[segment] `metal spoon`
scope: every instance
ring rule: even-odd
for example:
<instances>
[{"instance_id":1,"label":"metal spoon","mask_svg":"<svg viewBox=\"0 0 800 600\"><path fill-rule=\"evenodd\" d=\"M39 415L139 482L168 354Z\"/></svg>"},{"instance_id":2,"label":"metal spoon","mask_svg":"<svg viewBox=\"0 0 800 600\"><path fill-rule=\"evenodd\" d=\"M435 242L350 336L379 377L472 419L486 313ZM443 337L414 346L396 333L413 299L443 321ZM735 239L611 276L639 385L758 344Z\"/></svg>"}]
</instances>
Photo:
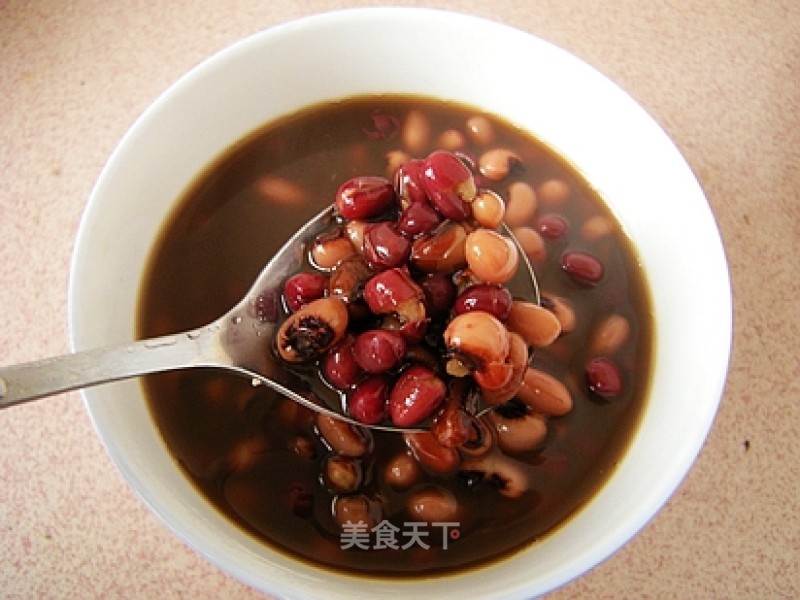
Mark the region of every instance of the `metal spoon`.
<instances>
[{"instance_id":1,"label":"metal spoon","mask_svg":"<svg viewBox=\"0 0 800 600\"><path fill-rule=\"evenodd\" d=\"M358 425L364 425L329 407L320 396L325 393L282 364L270 352L270 346L280 324L261 317L257 307L267 297L279 298L282 284L288 276L299 270L304 260L305 242L323 231L331 224L333 212L330 206L310 220L289 239L263 269L246 295L234 308L210 324L190 331L109 347L93 349L8 367L0 367L0 409L71 390L153 373L189 368L216 368L232 371L249 378L256 384L262 384L310 409ZM527 269L518 269L516 286L528 291L525 295L539 302L539 292L533 271L521 251ZM372 429L395 431L409 431L390 425L372 425Z\"/></svg>"}]
</instances>

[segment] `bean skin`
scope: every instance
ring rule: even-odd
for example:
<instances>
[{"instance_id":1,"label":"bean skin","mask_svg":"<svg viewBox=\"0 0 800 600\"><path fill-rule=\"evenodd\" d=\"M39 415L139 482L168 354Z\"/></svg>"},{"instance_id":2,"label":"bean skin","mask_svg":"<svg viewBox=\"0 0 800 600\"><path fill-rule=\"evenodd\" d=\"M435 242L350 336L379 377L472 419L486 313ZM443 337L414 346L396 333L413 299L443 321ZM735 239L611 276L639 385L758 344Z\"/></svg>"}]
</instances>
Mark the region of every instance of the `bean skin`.
<instances>
[{"instance_id":1,"label":"bean skin","mask_svg":"<svg viewBox=\"0 0 800 600\"><path fill-rule=\"evenodd\" d=\"M521 462L496 452L492 452L483 456L475 458L471 457L464 460L461 466L462 471L483 473L484 477L499 482L501 486L500 491L501 495L511 498L518 498L530 488L531 482Z\"/></svg>"}]
</instances>

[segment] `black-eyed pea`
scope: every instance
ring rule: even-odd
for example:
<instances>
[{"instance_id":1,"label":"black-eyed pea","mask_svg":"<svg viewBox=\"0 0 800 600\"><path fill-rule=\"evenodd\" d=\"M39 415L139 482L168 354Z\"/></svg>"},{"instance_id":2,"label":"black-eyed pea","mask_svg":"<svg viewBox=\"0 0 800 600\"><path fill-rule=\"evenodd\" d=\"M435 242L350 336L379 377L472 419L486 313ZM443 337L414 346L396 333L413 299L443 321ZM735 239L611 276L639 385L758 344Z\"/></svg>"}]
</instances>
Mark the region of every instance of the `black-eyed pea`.
<instances>
[{"instance_id":1,"label":"black-eyed pea","mask_svg":"<svg viewBox=\"0 0 800 600\"><path fill-rule=\"evenodd\" d=\"M390 459L387 463L384 470L384 480L392 489L401 490L407 489L417 482L421 474L421 470L419 465L415 459L407 452L400 452Z\"/></svg>"},{"instance_id":2,"label":"black-eyed pea","mask_svg":"<svg viewBox=\"0 0 800 600\"><path fill-rule=\"evenodd\" d=\"M521 226L512 228L512 232L517 240L521 248L531 262L537 265L541 265L546 260L547 254L547 249L544 241L542 237L533 227L527 226Z\"/></svg>"},{"instance_id":3,"label":"black-eyed pea","mask_svg":"<svg viewBox=\"0 0 800 600\"><path fill-rule=\"evenodd\" d=\"M542 306L553 313L561 325L561 334L568 333L574 330L577 321L577 317L574 309L570 301L560 296L550 293L542 293L541 300Z\"/></svg>"},{"instance_id":4,"label":"black-eyed pea","mask_svg":"<svg viewBox=\"0 0 800 600\"><path fill-rule=\"evenodd\" d=\"M536 189L537 197L541 203L551 207L560 206L568 199L571 193L571 188L569 183L559 178L551 178L539 184Z\"/></svg>"},{"instance_id":5,"label":"black-eyed pea","mask_svg":"<svg viewBox=\"0 0 800 600\"><path fill-rule=\"evenodd\" d=\"M518 498L531 488L531 480L522 462L497 452L492 452L477 458L471 457L464 460L461 470L475 474L481 474L483 479L492 481L494 485L499 484L499 491L501 495L511 498Z\"/></svg>"},{"instance_id":6,"label":"black-eyed pea","mask_svg":"<svg viewBox=\"0 0 800 600\"><path fill-rule=\"evenodd\" d=\"M581 232L584 238L591 240L596 240L610 235L615 229L614 223L607 217L603 215L594 215L585 221L581 228Z\"/></svg>"},{"instance_id":7,"label":"black-eyed pea","mask_svg":"<svg viewBox=\"0 0 800 600\"><path fill-rule=\"evenodd\" d=\"M530 451L539 447L547 436L547 419L545 415L527 410L517 412L507 411L501 406L489 412L488 417L495 429L498 446L506 453L517 453Z\"/></svg>"},{"instance_id":8,"label":"black-eyed pea","mask_svg":"<svg viewBox=\"0 0 800 600\"><path fill-rule=\"evenodd\" d=\"M264 175L255 181L255 188L258 194L267 200L282 205L299 205L305 200L305 193L299 184L286 178L274 175Z\"/></svg>"},{"instance_id":9,"label":"black-eyed pea","mask_svg":"<svg viewBox=\"0 0 800 600\"><path fill-rule=\"evenodd\" d=\"M590 353L597 355L610 355L615 353L625 342L628 338L630 331L630 323L626 318L618 314L614 313L606 317L596 328L592 336L590 346Z\"/></svg>"},{"instance_id":10,"label":"black-eyed pea","mask_svg":"<svg viewBox=\"0 0 800 600\"><path fill-rule=\"evenodd\" d=\"M507 189L507 196L506 207L504 215L504 222L512 229L523 226L528 226L532 225L538 204L536 193L531 185L522 181L517 181L510 183Z\"/></svg>"},{"instance_id":11,"label":"black-eyed pea","mask_svg":"<svg viewBox=\"0 0 800 600\"><path fill-rule=\"evenodd\" d=\"M567 387L560 381L551 375L534 367L529 367L526 372L521 386L516 397L526 404L535 412L551 416L562 416L571 411L573 404L572 396Z\"/></svg>"},{"instance_id":12,"label":"black-eyed pea","mask_svg":"<svg viewBox=\"0 0 800 600\"><path fill-rule=\"evenodd\" d=\"M365 456L372 450L373 444L372 434L365 428L356 426L328 415L317 414L317 429L323 440L333 452L343 456L357 458Z\"/></svg>"},{"instance_id":13,"label":"black-eyed pea","mask_svg":"<svg viewBox=\"0 0 800 600\"><path fill-rule=\"evenodd\" d=\"M413 155L418 155L422 153L430 143L431 131L431 126L427 116L421 111L413 109L408 113L402 127L402 138L405 149Z\"/></svg>"},{"instance_id":14,"label":"black-eyed pea","mask_svg":"<svg viewBox=\"0 0 800 600\"><path fill-rule=\"evenodd\" d=\"M430 485L415 491L411 495L408 500L406 506L407 511L413 520L430 523L436 523L457 521L461 513L461 509L457 499L451 491L443 487Z\"/></svg>"},{"instance_id":15,"label":"black-eyed pea","mask_svg":"<svg viewBox=\"0 0 800 600\"><path fill-rule=\"evenodd\" d=\"M468 137L477 144L483 146L487 146L493 143L495 138L494 128L490 120L486 117L482 115L476 115L466 120L466 129Z\"/></svg>"},{"instance_id":16,"label":"black-eyed pea","mask_svg":"<svg viewBox=\"0 0 800 600\"><path fill-rule=\"evenodd\" d=\"M521 335L527 343L534 347L541 348L550 345L561 334L561 324L554 313L535 303L523 301L513 301L509 316L505 322L508 329Z\"/></svg>"},{"instance_id":17,"label":"black-eyed pea","mask_svg":"<svg viewBox=\"0 0 800 600\"><path fill-rule=\"evenodd\" d=\"M276 335L276 348L280 357L287 362L296 364L310 362L319 358L345 336L349 319L348 311L344 302L339 298L327 297L315 300L303 305L283 322Z\"/></svg>"},{"instance_id":18,"label":"black-eyed pea","mask_svg":"<svg viewBox=\"0 0 800 600\"><path fill-rule=\"evenodd\" d=\"M478 160L478 168L481 174L491 181L498 182L508 177L510 173L518 171L522 169L522 161L518 154L506 148L494 148L483 153Z\"/></svg>"}]
</instances>

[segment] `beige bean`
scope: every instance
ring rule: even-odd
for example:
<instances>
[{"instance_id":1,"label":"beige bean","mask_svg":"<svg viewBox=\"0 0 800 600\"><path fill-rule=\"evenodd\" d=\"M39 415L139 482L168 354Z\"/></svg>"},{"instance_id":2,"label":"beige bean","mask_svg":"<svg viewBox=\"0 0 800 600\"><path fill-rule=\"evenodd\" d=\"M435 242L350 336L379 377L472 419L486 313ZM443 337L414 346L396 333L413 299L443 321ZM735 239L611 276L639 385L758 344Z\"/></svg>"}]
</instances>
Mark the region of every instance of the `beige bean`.
<instances>
[{"instance_id":1,"label":"beige bean","mask_svg":"<svg viewBox=\"0 0 800 600\"><path fill-rule=\"evenodd\" d=\"M488 404L495 405L501 404L508 401L516 395L522 383L528 364L529 358L528 345L522 336L515 332L509 330L509 352L506 361L512 365L512 373L507 383L496 390L492 390L482 389L482 395L484 399Z\"/></svg>"},{"instance_id":2,"label":"beige bean","mask_svg":"<svg viewBox=\"0 0 800 600\"><path fill-rule=\"evenodd\" d=\"M437 139L437 147L445 150L455 151L463 149L466 144L466 140L463 133L455 129L449 129L442 132Z\"/></svg>"},{"instance_id":3,"label":"beige bean","mask_svg":"<svg viewBox=\"0 0 800 600\"><path fill-rule=\"evenodd\" d=\"M577 321L577 317L574 309L570 301L560 296L549 293L542 293L542 305L553 313L561 325L561 333L568 333L574 330Z\"/></svg>"},{"instance_id":4,"label":"beige bean","mask_svg":"<svg viewBox=\"0 0 800 600\"><path fill-rule=\"evenodd\" d=\"M457 497L449 490L439 486L428 486L412 493L407 502L406 509L413 520L431 523L440 522L449 522L457 520L461 512Z\"/></svg>"},{"instance_id":5,"label":"beige bean","mask_svg":"<svg viewBox=\"0 0 800 600\"><path fill-rule=\"evenodd\" d=\"M322 477L328 489L334 493L351 493L356 491L360 486L363 481L363 469L360 461L354 458L338 455L330 455L324 462L322 470Z\"/></svg>"},{"instance_id":6,"label":"beige bean","mask_svg":"<svg viewBox=\"0 0 800 600\"><path fill-rule=\"evenodd\" d=\"M590 348L591 353L597 355L609 355L615 353L626 341L630 333L630 323L626 318L618 314L612 314L607 317L598 325L593 334L591 339Z\"/></svg>"},{"instance_id":7,"label":"beige bean","mask_svg":"<svg viewBox=\"0 0 800 600\"><path fill-rule=\"evenodd\" d=\"M512 453L524 452L533 450L540 446L547 436L547 419L545 415L538 413L530 413L521 415L505 416L502 410L490 410L489 418L495 428L498 446L505 452Z\"/></svg>"},{"instance_id":8,"label":"beige bean","mask_svg":"<svg viewBox=\"0 0 800 600\"><path fill-rule=\"evenodd\" d=\"M226 457L226 461L229 468L233 471L244 471L249 469L264 459L269 450L269 446L265 438L258 436L241 440L229 451Z\"/></svg>"},{"instance_id":9,"label":"beige bean","mask_svg":"<svg viewBox=\"0 0 800 600\"><path fill-rule=\"evenodd\" d=\"M390 178L394 176L396 170L412 158L408 153L400 149L396 149L388 152L386 155L386 161L387 165L386 170L386 175Z\"/></svg>"},{"instance_id":10,"label":"beige bean","mask_svg":"<svg viewBox=\"0 0 800 600\"><path fill-rule=\"evenodd\" d=\"M362 494L350 495L336 496L333 501L332 506L333 517L341 527L360 523L365 529L362 531L369 531L379 523L383 517L383 512L379 503Z\"/></svg>"},{"instance_id":11,"label":"beige bean","mask_svg":"<svg viewBox=\"0 0 800 600\"><path fill-rule=\"evenodd\" d=\"M286 178L274 175L264 175L255 182L255 187L258 194L271 202L284 205L298 205L304 201L305 195L302 187L297 183Z\"/></svg>"},{"instance_id":12,"label":"beige bean","mask_svg":"<svg viewBox=\"0 0 800 600\"><path fill-rule=\"evenodd\" d=\"M603 215L595 215L586 220L581 227L581 232L584 238L591 240L596 240L609 235L614 231L615 226L612 220Z\"/></svg>"},{"instance_id":13,"label":"beige bean","mask_svg":"<svg viewBox=\"0 0 800 600\"><path fill-rule=\"evenodd\" d=\"M402 140L407 151L414 155L418 155L423 152L430 143L431 131L431 125L426 115L420 110L413 109L408 114L403 124L402 133Z\"/></svg>"},{"instance_id":14,"label":"beige bean","mask_svg":"<svg viewBox=\"0 0 800 600\"><path fill-rule=\"evenodd\" d=\"M505 202L501 196L493 191L486 189L479 192L471 204L472 208L472 215L476 222L481 226L490 229L496 229L503 222L505 214Z\"/></svg>"},{"instance_id":15,"label":"beige bean","mask_svg":"<svg viewBox=\"0 0 800 600\"><path fill-rule=\"evenodd\" d=\"M460 458L457 450L452 448L448 448L441 445L429 430L417 433L408 433L404 434L404 438L407 445L415 459L424 467L431 471L441 474L455 471L458 467L460 463Z\"/></svg>"},{"instance_id":16,"label":"beige bean","mask_svg":"<svg viewBox=\"0 0 800 600\"><path fill-rule=\"evenodd\" d=\"M347 222L344 228L344 235L350 241L357 254L363 254L365 233L368 222L356 220L352 220Z\"/></svg>"},{"instance_id":17,"label":"beige bean","mask_svg":"<svg viewBox=\"0 0 800 600\"><path fill-rule=\"evenodd\" d=\"M524 253L535 264L541 264L546 260L547 250L544 240L536 230L528 226L522 226L511 229Z\"/></svg>"},{"instance_id":18,"label":"beige bean","mask_svg":"<svg viewBox=\"0 0 800 600\"><path fill-rule=\"evenodd\" d=\"M388 461L384 470L384 479L387 484L394 489L399 490L403 490L409 488L419 479L421 472L419 464L411 455L406 452L400 452Z\"/></svg>"},{"instance_id":19,"label":"beige bean","mask_svg":"<svg viewBox=\"0 0 800 600\"><path fill-rule=\"evenodd\" d=\"M571 193L570 185L562 179L554 178L543 182L536 187L537 196L541 203L550 206L560 206L568 199Z\"/></svg>"},{"instance_id":20,"label":"beige bean","mask_svg":"<svg viewBox=\"0 0 800 600\"><path fill-rule=\"evenodd\" d=\"M373 440L371 433L365 428L356 426L328 415L317 414L317 428L320 435L331 450L343 456L356 458L365 456L372 450Z\"/></svg>"},{"instance_id":21,"label":"beige bean","mask_svg":"<svg viewBox=\"0 0 800 600\"><path fill-rule=\"evenodd\" d=\"M518 392L517 397L537 412L552 416L561 416L568 413L572 408L573 402L571 394L565 385L551 375L534 367L529 367L526 372L523 383Z\"/></svg>"},{"instance_id":22,"label":"beige bean","mask_svg":"<svg viewBox=\"0 0 800 600\"><path fill-rule=\"evenodd\" d=\"M487 146L493 143L495 138L494 128L490 120L486 117L482 115L476 115L466 120L466 128L467 134L473 142L483 146Z\"/></svg>"},{"instance_id":23,"label":"beige bean","mask_svg":"<svg viewBox=\"0 0 800 600\"><path fill-rule=\"evenodd\" d=\"M331 238L324 238L316 241L312 246L310 253L310 257L316 267L323 270L331 270L344 260L354 255L356 251L353 245L347 237L335 237Z\"/></svg>"},{"instance_id":24,"label":"beige bean","mask_svg":"<svg viewBox=\"0 0 800 600\"><path fill-rule=\"evenodd\" d=\"M504 220L508 227L513 228L532 225L537 208L537 197L533 188L526 182L518 181L510 183L507 189L507 199Z\"/></svg>"},{"instance_id":25,"label":"beige bean","mask_svg":"<svg viewBox=\"0 0 800 600\"><path fill-rule=\"evenodd\" d=\"M561 333L561 324L552 312L532 302L514 301L505 325L512 331L520 334L528 344L539 348L549 346Z\"/></svg>"},{"instance_id":26,"label":"beige bean","mask_svg":"<svg viewBox=\"0 0 800 600\"><path fill-rule=\"evenodd\" d=\"M478 166L480 173L490 180L496 182L501 181L507 177L513 171L519 169L522 165L522 161L518 154L506 148L494 148L483 153L478 160Z\"/></svg>"}]
</instances>

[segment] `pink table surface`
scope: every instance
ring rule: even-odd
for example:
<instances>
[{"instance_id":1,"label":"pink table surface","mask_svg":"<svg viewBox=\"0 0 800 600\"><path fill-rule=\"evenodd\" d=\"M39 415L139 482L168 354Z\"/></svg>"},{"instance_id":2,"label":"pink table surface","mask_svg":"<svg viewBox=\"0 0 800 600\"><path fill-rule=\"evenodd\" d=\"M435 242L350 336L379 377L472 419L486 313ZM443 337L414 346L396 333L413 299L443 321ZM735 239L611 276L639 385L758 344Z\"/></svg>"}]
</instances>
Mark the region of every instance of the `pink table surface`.
<instances>
[{"instance_id":1,"label":"pink table surface","mask_svg":"<svg viewBox=\"0 0 800 600\"><path fill-rule=\"evenodd\" d=\"M800 269L800 5L793 0L753 2L722 1L697 2L544 0L535 2L452 0L398 4L447 8L500 20L551 41L597 67L637 99L670 134L703 184L721 231L730 263L734 291L735 337L729 380L718 417L698 461L667 507L625 548L585 576L553 593L551 598L800 598L800 308L797 278ZM343 7L346 3L320 0L257 2L75 0L71 2L0 0L0 365L67 352L66 295L70 257L81 212L102 166L131 123L161 91L202 59L249 34L303 15ZM0 598L257 598L261 595L226 575L184 546L140 503L115 470L94 433L78 394L73 393L0 412Z\"/></svg>"}]
</instances>

